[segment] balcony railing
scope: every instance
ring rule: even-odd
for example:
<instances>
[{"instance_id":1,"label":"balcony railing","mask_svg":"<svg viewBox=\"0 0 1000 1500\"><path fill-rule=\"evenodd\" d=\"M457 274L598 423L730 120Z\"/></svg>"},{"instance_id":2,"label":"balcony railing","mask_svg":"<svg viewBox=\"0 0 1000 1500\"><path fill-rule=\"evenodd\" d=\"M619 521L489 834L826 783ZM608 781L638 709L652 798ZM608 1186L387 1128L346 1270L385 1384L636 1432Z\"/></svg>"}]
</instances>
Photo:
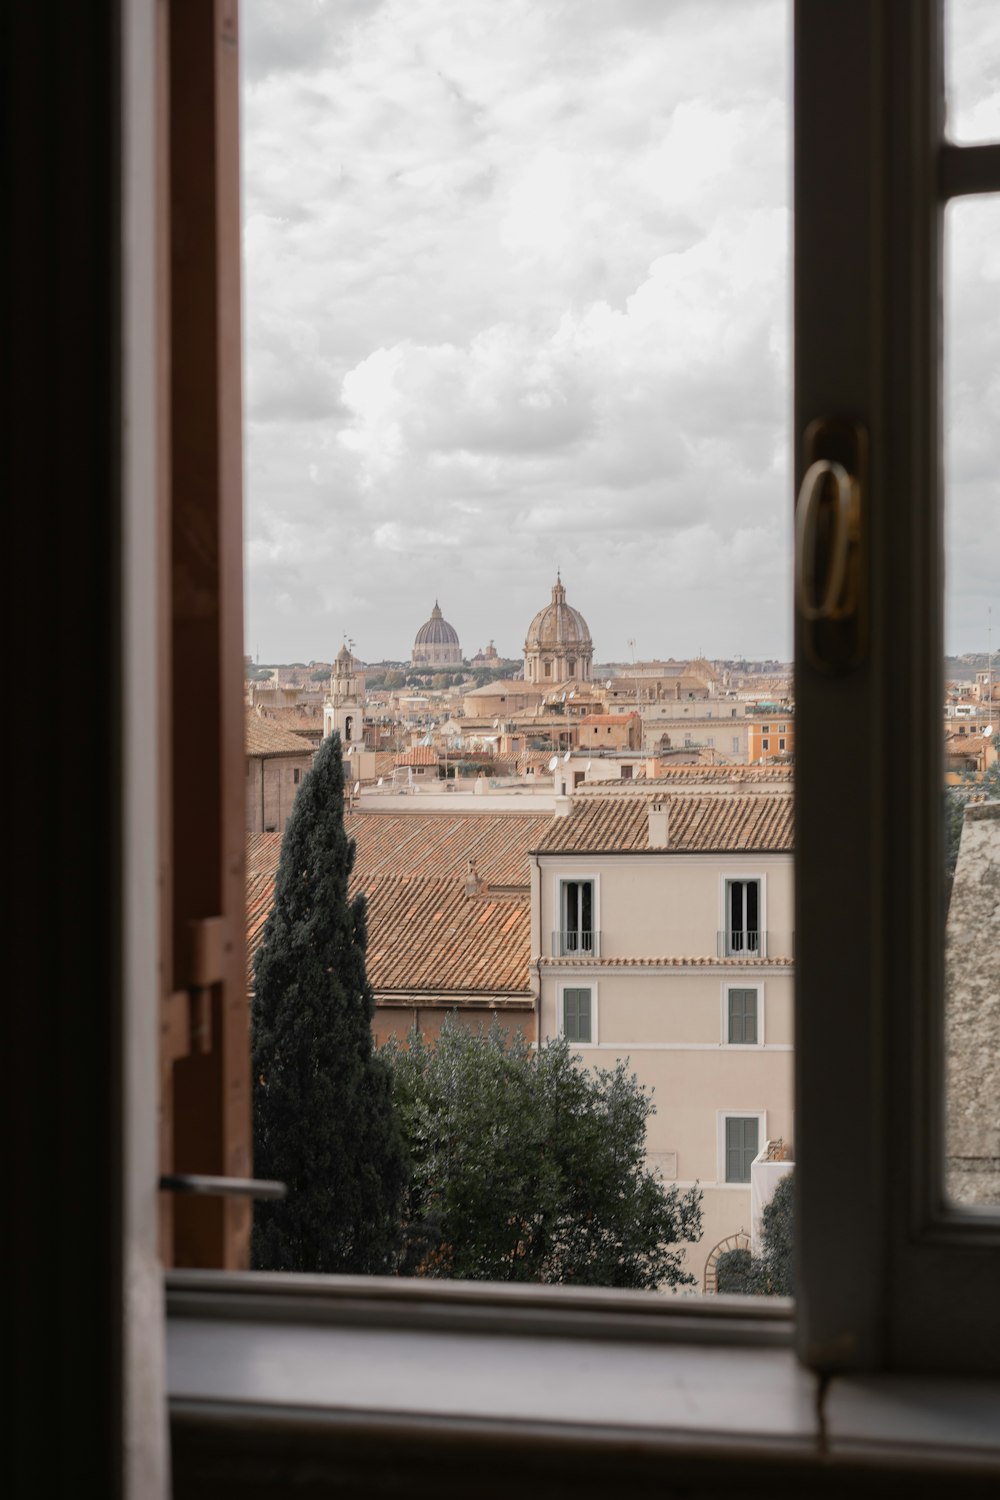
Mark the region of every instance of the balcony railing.
<instances>
[{"instance_id":1,"label":"balcony railing","mask_svg":"<svg viewBox=\"0 0 1000 1500\"><path fill-rule=\"evenodd\" d=\"M717 956L725 957L766 958L768 949L768 932L761 930L729 929L717 933Z\"/></svg>"},{"instance_id":2,"label":"balcony railing","mask_svg":"<svg viewBox=\"0 0 1000 1500\"><path fill-rule=\"evenodd\" d=\"M552 934L552 957L584 957L589 958L600 957L601 935L600 931L559 931Z\"/></svg>"}]
</instances>

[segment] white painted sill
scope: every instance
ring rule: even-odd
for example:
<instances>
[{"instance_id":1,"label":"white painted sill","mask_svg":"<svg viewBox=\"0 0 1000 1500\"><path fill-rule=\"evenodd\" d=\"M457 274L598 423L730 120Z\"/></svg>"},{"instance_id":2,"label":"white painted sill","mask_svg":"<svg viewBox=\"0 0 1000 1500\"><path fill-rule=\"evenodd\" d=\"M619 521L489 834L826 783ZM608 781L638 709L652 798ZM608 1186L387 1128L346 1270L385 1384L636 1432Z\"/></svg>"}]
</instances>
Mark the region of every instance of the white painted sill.
<instances>
[{"instance_id":1,"label":"white painted sill","mask_svg":"<svg viewBox=\"0 0 1000 1500\"><path fill-rule=\"evenodd\" d=\"M456 1433L500 1450L521 1444L581 1455L634 1454L712 1460L857 1466L1000 1477L1000 1382L892 1375L835 1377L824 1382L797 1362L793 1347L792 1303L781 1299L673 1297L595 1289L553 1293L550 1288L386 1279L177 1272L168 1277L168 1391L174 1424L223 1429L338 1435L376 1431L388 1441L408 1435L445 1442Z\"/></svg>"}]
</instances>

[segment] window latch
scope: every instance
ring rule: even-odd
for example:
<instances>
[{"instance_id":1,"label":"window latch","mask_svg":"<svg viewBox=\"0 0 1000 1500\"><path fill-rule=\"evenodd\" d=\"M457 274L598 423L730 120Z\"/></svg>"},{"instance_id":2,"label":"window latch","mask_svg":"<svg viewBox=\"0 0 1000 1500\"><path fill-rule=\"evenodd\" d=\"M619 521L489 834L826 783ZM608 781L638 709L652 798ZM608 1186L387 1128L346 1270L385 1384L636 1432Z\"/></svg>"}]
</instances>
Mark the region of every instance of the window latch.
<instances>
[{"instance_id":1,"label":"window latch","mask_svg":"<svg viewBox=\"0 0 1000 1500\"><path fill-rule=\"evenodd\" d=\"M242 1178L193 1174L168 1174L160 1176L158 1186L160 1191L203 1196L246 1197L262 1200L279 1200L285 1198L287 1191L286 1184L275 1180Z\"/></svg>"},{"instance_id":2,"label":"window latch","mask_svg":"<svg viewBox=\"0 0 1000 1500\"><path fill-rule=\"evenodd\" d=\"M845 672L860 663L866 647L865 563L866 559L867 431L859 424L847 421L821 420L810 423L804 438L805 471L795 508L795 595L806 658L819 670L832 673Z\"/></svg>"}]
</instances>

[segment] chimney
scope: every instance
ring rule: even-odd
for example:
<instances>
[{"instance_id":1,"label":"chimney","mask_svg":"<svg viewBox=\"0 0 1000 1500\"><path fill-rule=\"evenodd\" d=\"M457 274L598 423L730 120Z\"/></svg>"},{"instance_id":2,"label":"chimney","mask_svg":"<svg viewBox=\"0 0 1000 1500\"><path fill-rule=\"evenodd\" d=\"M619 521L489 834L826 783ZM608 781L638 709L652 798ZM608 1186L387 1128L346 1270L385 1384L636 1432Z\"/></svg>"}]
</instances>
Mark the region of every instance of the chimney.
<instances>
[{"instance_id":1,"label":"chimney","mask_svg":"<svg viewBox=\"0 0 1000 1500\"><path fill-rule=\"evenodd\" d=\"M467 897L473 898L485 892L485 885L476 868L476 862L474 858L468 858L465 892Z\"/></svg>"},{"instance_id":2,"label":"chimney","mask_svg":"<svg viewBox=\"0 0 1000 1500\"><path fill-rule=\"evenodd\" d=\"M648 845L650 849L666 849L669 845L669 815L667 799L651 801L648 805Z\"/></svg>"}]
</instances>

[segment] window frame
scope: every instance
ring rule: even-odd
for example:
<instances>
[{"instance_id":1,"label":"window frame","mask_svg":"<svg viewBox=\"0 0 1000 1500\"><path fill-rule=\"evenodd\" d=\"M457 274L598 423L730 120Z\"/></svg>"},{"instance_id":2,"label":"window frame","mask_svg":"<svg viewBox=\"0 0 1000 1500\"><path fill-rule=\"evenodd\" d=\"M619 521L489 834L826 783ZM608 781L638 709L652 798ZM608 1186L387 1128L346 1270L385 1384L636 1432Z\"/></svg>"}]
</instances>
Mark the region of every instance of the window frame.
<instances>
[{"instance_id":1,"label":"window frame","mask_svg":"<svg viewBox=\"0 0 1000 1500\"><path fill-rule=\"evenodd\" d=\"M541 1459L563 1481L571 1459L581 1494L643 1472L719 1494L722 1478L796 1495L820 1471L835 1482L835 1464L920 1471L914 1427L844 1428L844 1404L919 1403L921 1417L990 1399L998 1289L996 1224L941 1210L939 1108L929 1085L940 1059L940 933L921 920L907 944L886 946L908 910L934 919L938 864L941 705L938 305L941 200L951 193L1000 189L998 148L941 145L939 5L801 0L796 4L796 431L830 410L868 419L877 507L870 520L870 665L849 680L821 683L801 664L797 673L797 781L820 801L797 815L799 1282L795 1338L802 1363L771 1403L800 1401L823 1422L780 1439L719 1420L708 1436L575 1429L556 1451L539 1394L537 1422L423 1425L397 1413L224 1406L174 1399L174 1476L234 1474L241 1459L292 1473L293 1434L341 1480L363 1453L372 1479L386 1451L427 1493L466 1492L467 1472L426 1462L429 1453L518 1458L536 1481ZM17 481L26 503L13 507L19 555L37 548L37 513L59 515L59 585L43 591L26 569L19 624L44 641L81 637L103 671L67 756L31 767L24 855L88 871L67 908L25 902L23 1003L14 1015L33 1126L14 1165L25 1236L14 1237L19 1398L35 1402L24 1421L16 1409L14 1472L78 1479L81 1468L108 1495L166 1490L163 1345L198 1300L221 1362L226 1334L254 1324L259 1367L283 1325L318 1338L337 1320L373 1331L373 1347L398 1328L423 1341L430 1329L483 1326L524 1336L522 1366L530 1371L531 1340L568 1343L586 1330L647 1355L657 1339L673 1344L679 1384L713 1342L742 1376L764 1353L787 1353L789 1308L614 1294L551 1296L543 1289L313 1285L228 1273L174 1273L166 1331L156 1250L156 1105L150 1035L158 1033L160 752L149 698L131 691L160 659L155 585L163 549L156 529L158 389L170 356L157 283L158 38L167 6L123 0L95 16L62 6L62 46L52 48L52 8L18 7L11 21L12 132L30 167L15 177L12 246L19 301L32 315L14 327ZM996 1472L996 1448L973 1447L962 1424L946 1429L921 1493L940 1493L942 1474ZM88 956L68 1003L34 959L45 946ZM860 941L832 952L820 905L829 895ZM93 773L78 824L58 819L59 798L77 796L81 766ZM37 464L39 412L61 433L50 464ZM215 0L222 43L233 52L231 0ZM844 743L838 727L850 718L869 725L864 747ZM898 1171L898 1139L916 1142L911 1171ZM852 786L830 828L830 789ZM242 735L237 736L229 774L242 778ZM843 1024L832 1033L822 1020L832 999ZM75 482L66 485L59 452L71 455ZM840 129L829 129L833 81ZM49 382L54 350L66 378ZM856 1107L841 1108L847 1079Z\"/></svg>"},{"instance_id":2,"label":"window frame","mask_svg":"<svg viewBox=\"0 0 1000 1500\"><path fill-rule=\"evenodd\" d=\"M721 956L729 958L751 957L765 960L767 956L767 912L766 873L753 870L742 872L724 870L720 875L720 906L721 916L719 929L723 936ZM746 885L751 882L756 882L758 889L758 945L756 950L731 948L731 940L735 929L729 925L730 886L735 883ZM744 932L752 930L744 927Z\"/></svg>"},{"instance_id":3,"label":"window frame","mask_svg":"<svg viewBox=\"0 0 1000 1500\"><path fill-rule=\"evenodd\" d=\"M557 981L556 988L558 1009L557 1013L558 1033L559 1037L567 1037L572 1046L587 1047L595 1047L599 1045L599 1018L598 985L596 981L588 980L582 983L577 980L567 979ZM568 1038L565 1023L565 991L583 989L590 991L590 1038L586 1041Z\"/></svg>"},{"instance_id":4,"label":"window frame","mask_svg":"<svg viewBox=\"0 0 1000 1500\"><path fill-rule=\"evenodd\" d=\"M765 994L765 981L739 978L727 978L720 984L720 1027L721 1045L731 1050L743 1050L751 1052L762 1050L765 1044L764 1004ZM756 998L756 1027L758 1038L754 1043L736 1043L729 1040L729 1003L730 991L741 990L754 991Z\"/></svg>"},{"instance_id":5,"label":"window frame","mask_svg":"<svg viewBox=\"0 0 1000 1500\"><path fill-rule=\"evenodd\" d=\"M600 882L597 873L588 872L572 872L558 871L555 876L554 911L558 922L557 933L559 950L553 957L572 959L581 957L590 958L600 957ZM582 949L567 950L564 941L567 933L565 900L567 885L589 883L591 887L592 925L591 931L592 943L590 950Z\"/></svg>"},{"instance_id":6,"label":"window frame","mask_svg":"<svg viewBox=\"0 0 1000 1500\"><path fill-rule=\"evenodd\" d=\"M725 1108L717 1111L717 1178L714 1187L750 1191L750 1177L743 1179L729 1179L727 1174L728 1164L728 1151L726 1133L727 1123L732 1120L756 1119L758 1126L757 1148L754 1155L758 1154L767 1140L767 1110Z\"/></svg>"},{"instance_id":7,"label":"window frame","mask_svg":"<svg viewBox=\"0 0 1000 1500\"><path fill-rule=\"evenodd\" d=\"M944 134L943 15L939 0L847 6L826 0L798 0L795 13L794 460L796 490L808 462L803 436L813 420L848 418L867 433L868 475L861 530L864 652L852 670L828 676L806 658L803 620L796 615L796 976L797 1340L801 1359L822 1371L899 1369L989 1373L996 1357L986 1330L1000 1320L1000 1220L949 1209L943 1201L943 933L942 898L943 515L941 441L942 216L946 200L962 192L1000 191L1000 146L955 147ZM830 79L841 80L842 129L824 131ZM843 722L866 723L867 736L843 739ZM830 787L851 788L830 818ZM845 1078L860 1107L843 1110ZM902 1170L895 1145L902 1139L912 1146Z\"/></svg>"}]
</instances>

